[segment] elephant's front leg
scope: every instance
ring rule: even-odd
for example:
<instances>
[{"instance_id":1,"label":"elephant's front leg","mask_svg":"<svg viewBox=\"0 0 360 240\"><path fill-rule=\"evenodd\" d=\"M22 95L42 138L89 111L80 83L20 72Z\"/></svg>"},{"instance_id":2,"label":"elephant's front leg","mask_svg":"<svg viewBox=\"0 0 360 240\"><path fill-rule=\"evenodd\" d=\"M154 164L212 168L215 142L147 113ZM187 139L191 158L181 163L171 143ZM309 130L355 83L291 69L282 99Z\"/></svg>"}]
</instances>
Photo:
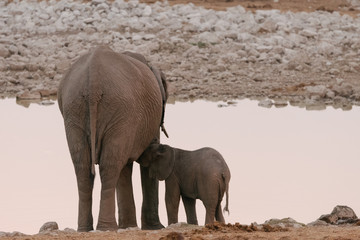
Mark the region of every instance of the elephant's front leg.
<instances>
[{"instance_id":1,"label":"elephant's front leg","mask_svg":"<svg viewBox=\"0 0 360 240\"><path fill-rule=\"evenodd\" d=\"M101 188L101 197L100 204L99 217L97 226L97 230L105 231L110 230L110 231L117 230L118 228L115 217L115 190L120 173L121 169L121 165L102 165L100 161L100 166Z\"/></svg>"},{"instance_id":2,"label":"elephant's front leg","mask_svg":"<svg viewBox=\"0 0 360 240\"><path fill-rule=\"evenodd\" d=\"M149 177L149 168L147 168L140 166L141 172L141 178L143 198L142 209L141 214L142 230L152 230L159 229L164 227L160 222L158 212L158 180Z\"/></svg>"},{"instance_id":3,"label":"elephant's front leg","mask_svg":"<svg viewBox=\"0 0 360 240\"><path fill-rule=\"evenodd\" d=\"M168 218L168 225L179 222L178 221L178 211L180 199L180 188L175 178L169 177L166 181L165 186L166 184L165 199L166 206Z\"/></svg>"},{"instance_id":4,"label":"elephant's front leg","mask_svg":"<svg viewBox=\"0 0 360 240\"><path fill-rule=\"evenodd\" d=\"M117 199L118 207L119 223L118 222L119 228L137 227L135 206L133 194L132 180L132 176L133 162L126 164L122 170L117 184Z\"/></svg>"},{"instance_id":5,"label":"elephant's front leg","mask_svg":"<svg viewBox=\"0 0 360 240\"><path fill-rule=\"evenodd\" d=\"M189 198L182 196L182 198L184 206L186 213L187 219L187 223L190 224L198 225L197 217L196 212L196 199Z\"/></svg>"}]
</instances>

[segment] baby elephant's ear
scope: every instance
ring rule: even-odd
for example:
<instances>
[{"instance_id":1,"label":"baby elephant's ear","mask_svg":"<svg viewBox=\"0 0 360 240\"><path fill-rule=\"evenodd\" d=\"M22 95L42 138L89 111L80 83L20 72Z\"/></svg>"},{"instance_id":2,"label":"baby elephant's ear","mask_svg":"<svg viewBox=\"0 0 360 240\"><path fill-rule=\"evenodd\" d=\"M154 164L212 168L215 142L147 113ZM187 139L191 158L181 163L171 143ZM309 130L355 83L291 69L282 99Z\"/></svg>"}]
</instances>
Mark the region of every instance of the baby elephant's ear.
<instances>
[{"instance_id":1,"label":"baby elephant's ear","mask_svg":"<svg viewBox=\"0 0 360 240\"><path fill-rule=\"evenodd\" d=\"M140 156L137 161L141 166L145 167L149 167L150 164L153 160L154 156L156 153L159 144L150 144L144 151Z\"/></svg>"},{"instance_id":2,"label":"baby elephant's ear","mask_svg":"<svg viewBox=\"0 0 360 240\"><path fill-rule=\"evenodd\" d=\"M151 164L153 169L156 169L157 173L158 173L157 178L160 180L164 180L169 177L173 170L174 166L175 159L173 158L175 157L174 153L174 149L167 145L160 145L157 151L156 158Z\"/></svg>"}]
</instances>

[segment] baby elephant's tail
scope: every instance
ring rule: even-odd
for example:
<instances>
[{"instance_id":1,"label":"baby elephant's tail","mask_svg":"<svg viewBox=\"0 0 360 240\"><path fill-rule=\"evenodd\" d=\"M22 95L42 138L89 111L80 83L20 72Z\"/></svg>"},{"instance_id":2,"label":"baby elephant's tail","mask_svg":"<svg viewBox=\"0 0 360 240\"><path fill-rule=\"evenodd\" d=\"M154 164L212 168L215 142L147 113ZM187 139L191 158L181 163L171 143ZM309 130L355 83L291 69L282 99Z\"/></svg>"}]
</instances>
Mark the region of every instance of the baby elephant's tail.
<instances>
[{"instance_id":1,"label":"baby elephant's tail","mask_svg":"<svg viewBox=\"0 0 360 240\"><path fill-rule=\"evenodd\" d=\"M225 211L229 213L227 214L230 214L228 206L229 198L229 192L228 194L229 188L229 179L230 181L229 177L228 177L224 174L222 174L223 180L225 184L226 190L225 188L226 196L226 204L223 210L225 213Z\"/></svg>"}]
</instances>

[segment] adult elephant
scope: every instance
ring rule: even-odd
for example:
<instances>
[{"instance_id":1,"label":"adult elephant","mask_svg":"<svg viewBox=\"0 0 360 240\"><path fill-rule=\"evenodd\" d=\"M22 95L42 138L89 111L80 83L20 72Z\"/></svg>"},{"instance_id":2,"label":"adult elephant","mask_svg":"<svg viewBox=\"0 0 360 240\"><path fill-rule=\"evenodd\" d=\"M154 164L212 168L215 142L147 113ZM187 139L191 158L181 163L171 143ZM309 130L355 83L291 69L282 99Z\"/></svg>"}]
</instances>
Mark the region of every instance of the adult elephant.
<instances>
[{"instance_id":1,"label":"adult elephant","mask_svg":"<svg viewBox=\"0 0 360 240\"><path fill-rule=\"evenodd\" d=\"M165 76L155 68L149 66L142 55L130 52L118 53L113 51L108 47L102 46L96 48L80 58L72 65L60 83L58 94L58 101L60 110L63 116L67 140L76 175L79 195L78 231L93 231L92 203L92 192L94 183L95 171L94 165L98 163L101 179L101 192L100 209L97 227L98 230L113 230L137 226L131 176L133 163L153 140L158 143L167 95ZM150 178L147 168L141 167L141 174L143 194L142 217L142 229L158 229L163 227L159 220L158 213L158 181ZM115 188L117 198L119 219L117 225L115 217Z\"/></svg>"}]
</instances>

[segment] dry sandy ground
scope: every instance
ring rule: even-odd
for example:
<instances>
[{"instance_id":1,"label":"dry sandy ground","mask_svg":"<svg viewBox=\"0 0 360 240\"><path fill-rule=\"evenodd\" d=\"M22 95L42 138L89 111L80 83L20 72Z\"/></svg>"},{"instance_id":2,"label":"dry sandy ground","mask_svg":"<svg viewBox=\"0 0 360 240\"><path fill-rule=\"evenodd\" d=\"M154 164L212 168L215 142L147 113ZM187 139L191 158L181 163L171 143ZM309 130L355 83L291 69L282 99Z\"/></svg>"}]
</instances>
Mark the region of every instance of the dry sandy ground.
<instances>
[{"instance_id":1,"label":"dry sandy ground","mask_svg":"<svg viewBox=\"0 0 360 240\"><path fill-rule=\"evenodd\" d=\"M230 224L224 226L216 225L213 227L199 227L187 225L175 228L169 228L161 230L150 231L134 230L126 230L118 232L105 232L83 233L68 233L55 231L31 236L23 236L5 237L0 239L19 239L28 240L32 239L36 240L55 239L71 239L75 240L84 239L94 240L101 239L107 239L111 240L116 239L126 239L139 240L143 239L152 240L158 239L165 240L177 240L184 239L197 240L210 239L225 240L229 239L248 240L266 239L269 240L295 240L299 239L328 240L339 240L360 239L360 226L332 226L310 227L293 228L267 227L262 230L258 230L254 227L236 224L231 226Z\"/></svg>"},{"instance_id":2,"label":"dry sandy ground","mask_svg":"<svg viewBox=\"0 0 360 240\"><path fill-rule=\"evenodd\" d=\"M331 226L290 228L271 228L259 230L249 227L236 225L220 226L209 228L203 227L185 226L174 228L167 228L162 230L152 231L130 230L115 232L76 233L72 232L55 231L44 234L22 236L16 236L15 232L13 236L0 238L3 239L97 239L177 239L259 239L279 239L283 240L306 239L333 240L360 239L360 226ZM217 10L223 10L231 6L241 5L249 10L264 9L270 9L274 8L283 11L307 11L323 10L331 12L336 11L353 16L356 16L359 12L350 7L346 0L281 0L277 2L273 0L251 0L249 1L237 0L169 0L169 4L186 3L191 2L198 5ZM147 3L152 3L156 0L141 0Z\"/></svg>"}]
</instances>

